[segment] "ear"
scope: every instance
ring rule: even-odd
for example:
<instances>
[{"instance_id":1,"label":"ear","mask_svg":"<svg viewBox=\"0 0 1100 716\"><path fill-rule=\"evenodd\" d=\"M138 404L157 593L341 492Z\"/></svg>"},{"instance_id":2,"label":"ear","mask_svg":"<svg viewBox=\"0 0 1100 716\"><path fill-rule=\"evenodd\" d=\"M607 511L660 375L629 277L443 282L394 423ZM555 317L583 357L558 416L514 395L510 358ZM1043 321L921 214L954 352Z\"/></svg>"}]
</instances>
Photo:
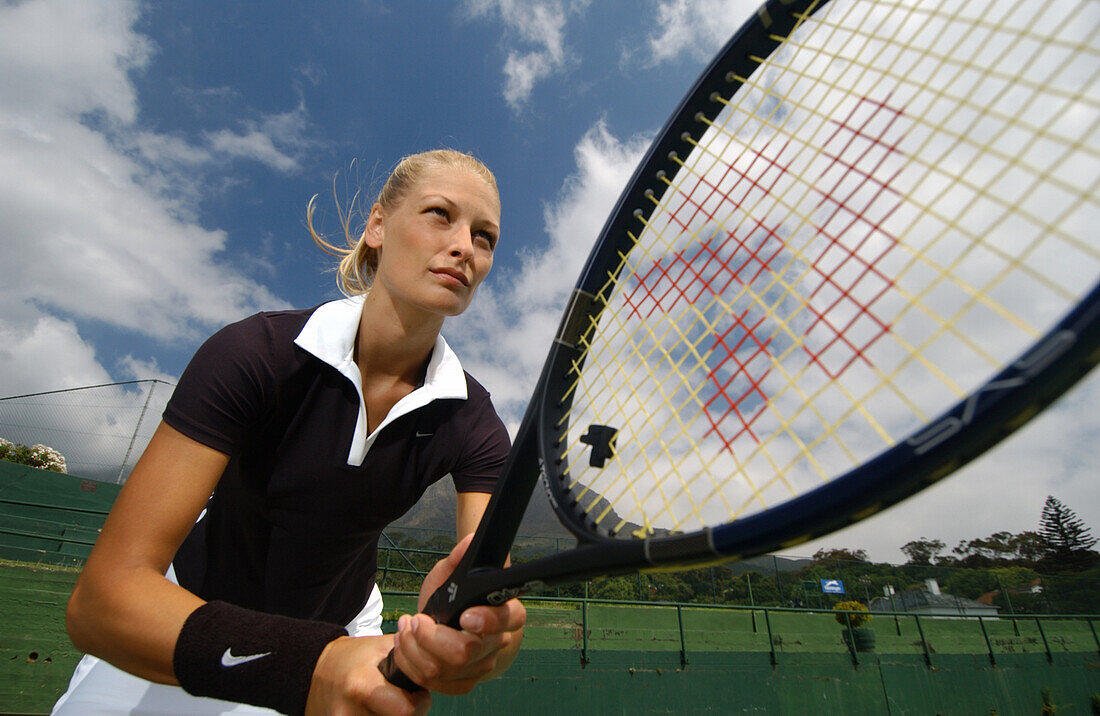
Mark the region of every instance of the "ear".
<instances>
[{"instance_id":1,"label":"ear","mask_svg":"<svg viewBox=\"0 0 1100 716\"><path fill-rule=\"evenodd\" d=\"M382 208L377 202L373 206L369 215L364 232L363 238L371 248L378 249L382 248L382 242L384 223L384 218Z\"/></svg>"}]
</instances>

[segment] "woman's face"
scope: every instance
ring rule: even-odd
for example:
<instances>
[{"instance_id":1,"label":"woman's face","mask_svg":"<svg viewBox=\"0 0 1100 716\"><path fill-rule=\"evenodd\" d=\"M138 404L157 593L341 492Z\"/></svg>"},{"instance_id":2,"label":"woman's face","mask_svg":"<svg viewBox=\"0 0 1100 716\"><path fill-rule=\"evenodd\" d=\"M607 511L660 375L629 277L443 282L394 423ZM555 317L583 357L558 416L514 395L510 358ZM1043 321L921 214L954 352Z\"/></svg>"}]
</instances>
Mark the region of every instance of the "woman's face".
<instances>
[{"instance_id":1,"label":"woman's face","mask_svg":"<svg viewBox=\"0 0 1100 716\"><path fill-rule=\"evenodd\" d=\"M373 207L366 227L366 239L371 246L379 250L379 261L371 292L381 289L400 307L442 316L459 315L469 305L478 286L492 267L494 249L499 235L500 207L496 192L483 178L468 170L444 166L433 166L428 168L393 208L386 210L377 205Z\"/></svg>"}]
</instances>

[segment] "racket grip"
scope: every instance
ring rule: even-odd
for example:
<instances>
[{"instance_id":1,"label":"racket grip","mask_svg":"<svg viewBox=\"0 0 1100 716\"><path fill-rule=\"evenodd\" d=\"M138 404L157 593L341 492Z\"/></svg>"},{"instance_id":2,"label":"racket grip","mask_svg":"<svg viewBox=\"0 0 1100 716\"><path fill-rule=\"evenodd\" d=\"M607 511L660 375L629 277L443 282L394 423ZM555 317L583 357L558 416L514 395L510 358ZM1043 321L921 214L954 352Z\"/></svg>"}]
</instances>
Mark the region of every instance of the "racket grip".
<instances>
[{"instance_id":1,"label":"racket grip","mask_svg":"<svg viewBox=\"0 0 1100 716\"><path fill-rule=\"evenodd\" d=\"M385 658L379 663L378 668L386 679L392 684L407 691L414 693L423 690L423 687L413 681L399 669L396 663L393 650L392 648Z\"/></svg>"}]
</instances>

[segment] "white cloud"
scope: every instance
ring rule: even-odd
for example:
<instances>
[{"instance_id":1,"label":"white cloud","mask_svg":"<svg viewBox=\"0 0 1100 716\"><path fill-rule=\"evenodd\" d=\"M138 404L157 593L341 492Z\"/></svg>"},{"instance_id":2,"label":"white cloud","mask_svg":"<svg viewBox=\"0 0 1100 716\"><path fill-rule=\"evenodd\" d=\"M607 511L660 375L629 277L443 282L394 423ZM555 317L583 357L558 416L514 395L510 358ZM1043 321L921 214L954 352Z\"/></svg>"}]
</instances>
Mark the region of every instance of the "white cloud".
<instances>
[{"instance_id":1,"label":"white cloud","mask_svg":"<svg viewBox=\"0 0 1100 716\"><path fill-rule=\"evenodd\" d=\"M0 110L0 161L10 169L0 174L0 210L6 218L6 235L0 265L0 295L6 304L28 301L83 319L94 319L166 340L193 336L197 328L226 322L259 306L280 303L266 288L238 273L220 256L227 238L222 231L208 230L186 220L177 200L157 194L142 181L146 169L113 147L105 137L70 118L38 116L38 132L33 136L12 126L6 106Z\"/></svg>"},{"instance_id":2,"label":"white cloud","mask_svg":"<svg viewBox=\"0 0 1100 716\"><path fill-rule=\"evenodd\" d=\"M671 60L685 54L696 59L706 61L729 40L735 30L751 16L758 4L755 0L662 0L656 6L655 31L648 36L646 44L651 61L655 64Z\"/></svg>"},{"instance_id":3,"label":"white cloud","mask_svg":"<svg viewBox=\"0 0 1100 716\"><path fill-rule=\"evenodd\" d=\"M73 323L41 314L34 320L21 320L16 323L0 317L0 397L57 389L110 382L111 378L96 360L94 348L82 339Z\"/></svg>"},{"instance_id":4,"label":"white cloud","mask_svg":"<svg viewBox=\"0 0 1100 716\"><path fill-rule=\"evenodd\" d=\"M1032 422L981 457L925 491L865 521L815 541L794 547L789 552L806 556L823 547L865 548L873 560L903 563L906 559L899 547L921 537L940 539L946 544L945 554L960 541L983 537L1005 530L1015 533L1038 529L1041 510L1046 497L1051 494L1075 511L1087 525L1100 528L1100 482L1095 478L1100 459L1100 427L1096 419L1096 405L1100 403L1100 373L1094 373Z\"/></svg>"},{"instance_id":5,"label":"white cloud","mask_svg":"<svg viewBox=\"0 0 1100 716\"><path fill-rule=\"evenodd\" d=\"M505 76L504 96L508 103L517 110L525 104L537 83L564 69L567 63L564 28L569 16L581 12L588 3L579 1L568 3L558 0L467 0L465 7L470 17L477 18L498 13L508 32L505 41L508 48L508 55L503 69Z\"/></svg>"},{"instance_id":6,"label":"white cloud","mask_svg":"<svg viewBox=\"0 0 1100 716\"><path fill-rule=\"evenodd\" d=\"M808 556L821 547L846 547L867 550L872 559L901 563L905 558L899 547L922 536L944 540L949 549L961 540L982 537L1004 529L1014 532L1036 529L1045 495L1053 494L1076 511L1087 524L1100 526L1100 484L1093 478L1100 459L1100 429L1095 418L1095 406L1100 400L1100 377L1097 373L1036 420L984 456L929 489L872 518L821 539L789 548L788 554ZM468 369L492 391L496 403L514 435L570 292L607 215L649 142L641 137L621 142L600 122L589 130L575 148L576 170L564 183L558 198L544 210L548 243L542 250L525 255L522 270L514 277L494 277L467 313L445 328Z\"/></svg>"},{"instance_id":7,"label":"white cloud","mask_svg":"<svg viewBox=\"0 0 1100 716\"><path fill-rule=\"evenodd\" d=\"M115 379L98 363L92 346L81 338L74 323L44 315L28 326L17 326L0 318L0 393L0 437L26 445L41 443L53 447L66 457L69 473L109 481L117 480L124 464L129 469L148 442L172 390L165 384L111 385ZM128 356L118 365L122 377L146 381L151 378L172 384L176 378L159 370L153 362L140 361Z\"/></svg>"},{"instance_id":8,"label":"white cloud","mask_svg":"<svg viewBox=\"0 0 1100 716\"><path fill-rule=\"evenodd\" d=\"M584 135L575 149L576 171L566 179L557 200L543 209L549 244L543 249L525 254L521 271L483 285L478 298L464 315L448 323L444 332L456 346L469 370L492 392L499 411L512 428L517 428L571 291L607 217L649 143L648 136L621 141L611 134L601 120Z\"/></svg>"},{"instance_id":9,"label":"white cloud","mask_svg":"<svg viewBox=\"0 0 1100 716\"><path fill-rule=\"evenodd\" d=\"M37 0L33 2L7 3L0 9L0 65L6 69L0 75L0 96L6 109L17 109L22 119L32 120L43 115L78 116L82 112L99 111L124 122L133 121L137 112L137 101L126 72L145 67L153 49L149 41L129 31L139 14L137 2L126 0L111 2L85 2L81 0Z\"/></svg>"},{"instance_id":10,"label":"white cloud","mask_svg":"<svg viewBox=\"0 0 1100 716\"><path fill-rule=\"evenodd\" d=\"M264 116L258 121L246 121L242 123L243 129L239 131L224 129L205 134L208 145L208 161L231 158L250 159L266 165L281 172L289 172L299 168L299 156L313 144L306 138L309 123L305 105L300 103L298 107L291 111Z\"/></svg>"},{"instance_id":11,"label":"white cloud","mask_svg":"<svg viewBox=\"0 0 1100 716\"><path fill-rule=\"evenodd\" d=\"M259 162L281 172L293 171L310 143L308 115L304 107L240 122L236 127L211 131L195 140L143 131L136 123L140 104L129 74L144 71L156 47L133 28L140 15L138 3L129 0L89 3L78 0L35 0L0 5L0 135L0 210L5 219L4 239L0 246L0 303L6 307L1 330L7 345L0 356L1 394L108 380L111 370L102 366L74 321L91 320L167 341L201 336L212 328L260 308L283 305L268 289L243 273L224 252L228 237L222 231L203 228L195 219L204 184L204 172L238 158ZM127 374L145 362L136 357L131 364L114 368Z\"/></svg>"}]
</instances>

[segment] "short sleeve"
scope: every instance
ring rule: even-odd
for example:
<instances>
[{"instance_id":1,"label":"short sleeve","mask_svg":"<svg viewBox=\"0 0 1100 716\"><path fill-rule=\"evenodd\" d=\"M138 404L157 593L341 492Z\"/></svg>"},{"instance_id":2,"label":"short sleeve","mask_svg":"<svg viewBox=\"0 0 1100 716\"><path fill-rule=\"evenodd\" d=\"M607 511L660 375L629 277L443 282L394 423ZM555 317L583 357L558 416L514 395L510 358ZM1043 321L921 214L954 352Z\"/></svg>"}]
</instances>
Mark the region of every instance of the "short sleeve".
<instances>
[{"instance_id":1,"label":"short sleeve","mask_svg":"<svg viewBox=\"0 0 1100 716\"><path fill-rule=\"evenodd\" d=\"M478 399L471 416L471 421L462 461L451 473L457 492L492 492L502 469L510 448L510 441L507 430L495 409L488 394L484 392Z\"/></svg>"},{"instance_id":2,"label":"short sleeve","mask_svg":"<svg viewBox=\"0 0 1100 716\"><path fill-rule=\"evenodd\" d=\"M164 412L164 422L190 438L226 454L233 454L246 438L249 430L262 423L274 401L274 382L271 361L271 336L261 316L257 315L221 329L202 344L185 370Z\"/></svg>"}]
</instances>

